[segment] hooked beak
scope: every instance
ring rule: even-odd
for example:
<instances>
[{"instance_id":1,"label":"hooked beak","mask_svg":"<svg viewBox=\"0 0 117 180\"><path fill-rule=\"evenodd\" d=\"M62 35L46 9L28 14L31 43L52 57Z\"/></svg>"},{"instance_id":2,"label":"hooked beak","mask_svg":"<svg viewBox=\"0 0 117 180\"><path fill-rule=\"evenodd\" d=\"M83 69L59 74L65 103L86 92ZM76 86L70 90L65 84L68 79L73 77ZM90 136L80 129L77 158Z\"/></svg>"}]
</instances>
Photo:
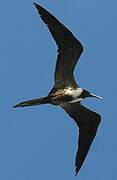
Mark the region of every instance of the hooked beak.
<instances>
[{"instance_id":1,"label":"hooked beak","mask_svg":"<svg viewBox=\"0 0 117 180\"><path fill-rule=\"evenodd\" d=\"M103 97L95 95L96 94L90 93L91 97L98 98L99 99L103 99Z\"/></svg>"}]
</instances>

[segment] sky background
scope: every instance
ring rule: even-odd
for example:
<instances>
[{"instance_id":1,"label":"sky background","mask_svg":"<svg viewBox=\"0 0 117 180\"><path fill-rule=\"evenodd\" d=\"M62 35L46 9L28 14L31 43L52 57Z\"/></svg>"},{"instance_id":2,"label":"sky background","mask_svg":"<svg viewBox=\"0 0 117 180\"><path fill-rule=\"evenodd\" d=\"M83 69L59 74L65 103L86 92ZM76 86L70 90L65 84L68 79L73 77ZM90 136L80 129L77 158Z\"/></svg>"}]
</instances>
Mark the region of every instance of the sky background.
<instances>
[{"instance_id":1,"label":"sky background","mask_svg":"<svg viewBox=\"0 0 117 180\"><path fill-rule=\"evenodd\" d=\"M80 86L96 94L104 97L104 100L88 99L83 101L83 104L101 114L102 120L95 139L92 145L85 162L82 167L78 175L74 177L74 162L77 144L78 130L74 122L60 108L49 105L38 106L18 109L13 109L12 106L21 101L46 95L53 85L53 76L56 59L56 46L48 30L37 13L31 1L20 0L20 1L13 0L9 1L1 1L0 4L0 106L0 179L3 180L58 180L62 179L73 180L77 179L80 180L106 180L117 180L117 111L116 105L117 95L117 42L117 4L116 0L91 0L87 1L83 0L61 0L57 1L51 0L35 1L43 6L54 15L72 31L74 35L80 39L85 49L75 70L76 81L80 83Z\"/></svg>"}]
</instances>

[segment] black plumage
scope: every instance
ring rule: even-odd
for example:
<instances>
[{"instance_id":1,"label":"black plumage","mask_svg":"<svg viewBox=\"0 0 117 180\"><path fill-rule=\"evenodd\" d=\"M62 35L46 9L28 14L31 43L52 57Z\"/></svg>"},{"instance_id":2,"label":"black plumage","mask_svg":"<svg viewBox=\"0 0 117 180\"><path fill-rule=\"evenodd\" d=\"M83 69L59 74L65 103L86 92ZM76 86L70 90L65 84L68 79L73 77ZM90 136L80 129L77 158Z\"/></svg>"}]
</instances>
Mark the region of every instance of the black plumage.
<instances>
[{"instance_id":1,"label":"black plumage","mask_svg":"<svg viewBox=\"0 0 117 180\"><path fill-rule=\"evenodd\" d=\"M45 104L49 103L54 105L58 105L63 108L66 113L73 119L79 128L79 132L78 149L75 162L76 171L76 175L78 173L85 159L91 145L96 134L98 126L101 120L101 116L95 112L92 112L94 111L88 109L81 104L81 100L87 97L93 97L102 98L80 88L77 84L74 78L73 72L76 64L79 59L79 58L83 51L83 47L79 40L75 38L71 31L69 30L51 14L45 9L39 5L35 3L34 4L37 9L40 16L43 21L47 26L55 41L58 47L58 51L57 60L54 77L55 83L52 89L49 93L48 96L31 100L22 102L14 106L15 107L21 107Z\"/></svg>"}]
</instances>

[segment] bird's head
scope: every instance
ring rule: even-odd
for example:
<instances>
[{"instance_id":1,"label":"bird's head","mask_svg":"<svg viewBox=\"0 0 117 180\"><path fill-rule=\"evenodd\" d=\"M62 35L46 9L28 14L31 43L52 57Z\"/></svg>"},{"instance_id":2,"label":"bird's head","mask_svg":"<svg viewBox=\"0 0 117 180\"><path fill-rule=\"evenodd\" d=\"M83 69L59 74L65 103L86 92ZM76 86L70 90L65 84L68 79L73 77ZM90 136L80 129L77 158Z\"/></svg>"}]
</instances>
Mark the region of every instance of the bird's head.
<instances>
[{"instance_id":1,"label":"bird's head","mask_svg":"<svg viewBox=\"0 0 117 180\"><path fill-rule=\"evenodd\" d=\"M89 97L98 98L99 99L103 99L103 97L99 96L89 92L88 91L83 89L81 96L82 99Z\"/></svg>"}]
</instances>

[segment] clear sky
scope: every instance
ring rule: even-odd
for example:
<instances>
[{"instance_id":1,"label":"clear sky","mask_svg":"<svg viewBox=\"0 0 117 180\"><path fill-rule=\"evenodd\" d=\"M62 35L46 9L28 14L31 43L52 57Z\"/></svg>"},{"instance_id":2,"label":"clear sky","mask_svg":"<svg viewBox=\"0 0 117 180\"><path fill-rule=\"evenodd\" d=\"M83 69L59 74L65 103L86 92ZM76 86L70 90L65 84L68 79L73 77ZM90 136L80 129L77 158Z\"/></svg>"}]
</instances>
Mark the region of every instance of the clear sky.
<instances>
[{"instance_id":1,"label":"clear sky","mask_svg":"<svg viewBox=\"0 0 117 180\"><path fill-rule=\"evenodd\" d=\"M0 180L64 180L62 179L73 180L77 179L80 180L117 180L117 120L116 116L117 112L116 104L117 94L117 85L116 81L117 71L117 11L117 4L116 0L92 0L88 1L84 0L61 0L57 1L51 0L41 0L36 2L43 6L59 19L65 25L78 37L84 46L84 52L80 59L80 61L75 70L76 81L80 83L80 86L96 94L104 97L104 100L88 99L82 102L88 107L98 112L102 115L102 120L98 130L97 135L94 141L83 166L78 175L74 177L74 161L76 152L78 131L74 122L58 107L54 107L50 105L37 106L33 107L17 109L13 109L12 106L21 101L46 95L53 85L53 76L56 59L56 46L46 27L37 13L31 1L20 0L20 1L13 0L11 1L1 1L0 4L0 106L0 112L1 116L0 121Z\"/></svg>"}]
</instances>

